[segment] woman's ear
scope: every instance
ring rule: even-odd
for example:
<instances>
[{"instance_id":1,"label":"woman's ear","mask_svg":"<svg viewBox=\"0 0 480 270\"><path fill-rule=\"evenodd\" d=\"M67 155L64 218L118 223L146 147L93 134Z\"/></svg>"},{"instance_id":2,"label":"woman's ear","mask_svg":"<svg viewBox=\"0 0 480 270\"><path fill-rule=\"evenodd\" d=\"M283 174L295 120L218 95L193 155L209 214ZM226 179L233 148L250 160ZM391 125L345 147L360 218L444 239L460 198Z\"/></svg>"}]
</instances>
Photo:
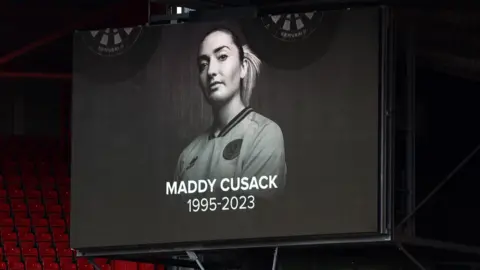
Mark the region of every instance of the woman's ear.
<instances>
[{"instance_id":1,"label":"woman's ear","mask_svg":"<svg viewBox=\"0 0 480 270\"><path fill-rule=\"evenodd\" d=\"M244 79L246 77L248 66L248 62L245 58L242 60L241 67L241 79Z\"/></svg>"}]
</instances>

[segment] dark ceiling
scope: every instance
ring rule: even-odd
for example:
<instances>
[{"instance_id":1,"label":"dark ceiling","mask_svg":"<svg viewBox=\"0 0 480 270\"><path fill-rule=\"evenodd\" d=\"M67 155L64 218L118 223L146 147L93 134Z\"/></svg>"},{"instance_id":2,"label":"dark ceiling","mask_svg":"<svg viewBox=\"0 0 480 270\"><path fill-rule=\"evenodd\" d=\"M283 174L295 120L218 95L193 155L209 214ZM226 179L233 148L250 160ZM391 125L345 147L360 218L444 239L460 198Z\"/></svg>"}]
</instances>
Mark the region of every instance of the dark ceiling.
<instances>
[{"instance_id":1,"label":"dark ceiling","mask_svg":"<svg viewBox=\"0 0 480 270\"><path fill-rule=\"evenodd\" d=\"M146 24L148 20L149 8L151 14L165 14L165 0L152 0L150 8L147 0L85 0L67 1L63 4L49 4L42 1L31 1L26 0L0 4L0 32L2 36L0 47L0 73L4 77L10 72L34 72L71 73L72 42L71 35L74 29L89 29L113 26L119 27ZM417 62L421 65L443 72L480 81L480 11L466 8L453 9L449 8L433 9L433 5L426 2L421 8L400 8L399 22L406 27L410 25L414 31L416 48ZM192 7L198 9L257 5L264 10L284 11L297 7L305 7L322 4L337 4L354 3L359 4L361 0L308 0L179 0L169 0L168 3ZM436 1L436 3L453 3L458 6L462 1ZM370 3L379 3L375 0L362 0ZM404 0L403 6L413 2Z\"/></svg>"}]
</instances>

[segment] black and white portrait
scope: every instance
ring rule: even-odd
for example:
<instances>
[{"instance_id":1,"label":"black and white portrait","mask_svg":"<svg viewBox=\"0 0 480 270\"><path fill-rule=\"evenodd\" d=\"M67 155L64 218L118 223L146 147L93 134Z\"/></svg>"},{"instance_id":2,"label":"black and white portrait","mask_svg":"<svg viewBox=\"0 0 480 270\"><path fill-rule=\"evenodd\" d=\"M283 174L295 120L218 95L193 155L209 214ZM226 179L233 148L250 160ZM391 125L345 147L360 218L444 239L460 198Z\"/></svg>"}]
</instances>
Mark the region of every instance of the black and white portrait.
<instances>
[{"instance_id":1,"label":"black and white portrait","mask_svg":"<svg viewBox=\"0 0 480 270\"><path fill-rule=\"evenodd\" d=\"M281 128L272 120L257 112L250 105L250 100L261 72L261 60L250 49L247 44L242 44L238 35L228 28L221 26L208 31L199 44L197 61L199 86L205 99L211 108L213 122L203 133L198 135L183 151L179 158L175 176L175 180L185 180L234 178L231 184L232 191L242 189L240 181L243 177L245 186L252 177L266 177L264 181L259 182L259 188L269 184L267 177L275 177L274 181L269 189L284 185L287 169L285 158L285 151L283 134Z\"/></svg>"},{"instance_id":2,"label":"black and white portrait","mask_svg":"<svg viewBox=\"0 0 480 270\"><path fill-rule=\"evenodd\" d=\"M195 22L140 27L133 29L118 29L119 33L131 34L120 42L106 32L83 31L75 34L74 65L72 104L72 212L72 247L92 247L215 242L243 239L298 237L376 232L379 224L379 157L380 45L379 11L374 9L318 11L301 14L270 15L264 18ZM100 32L109 37L106 47L110 50L124 48L113 55L91 49L101 46Z\"/></svg>"}]
</instances>

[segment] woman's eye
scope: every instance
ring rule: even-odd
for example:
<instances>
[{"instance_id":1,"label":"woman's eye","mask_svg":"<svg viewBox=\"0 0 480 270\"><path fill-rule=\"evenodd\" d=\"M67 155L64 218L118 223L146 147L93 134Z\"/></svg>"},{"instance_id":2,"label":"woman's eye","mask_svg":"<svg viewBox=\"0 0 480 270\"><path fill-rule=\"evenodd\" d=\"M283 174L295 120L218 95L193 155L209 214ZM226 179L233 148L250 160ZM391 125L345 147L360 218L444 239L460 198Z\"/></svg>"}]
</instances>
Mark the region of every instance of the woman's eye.
<instances>
[{"instance_id":1,"label":"woman's eye","mask_svg":"<svg viewBox=\"0 0 480 270\"><path fill-rule=\"evenodd\" d=\"M205 63L200 63L199 65L199 69L202 70L204 70L206 68L207 64Z\"/></svg>"},{"instance_id":2,"label":"woman's eye","mask_svg":"<svg viewBox=\"0 0 480 270\"><path fill-rule=\"evenodd\" d=\"M227 59L228 56L224 54L219 56L219 60L223 61Z\"/></svg>"}]
</instances>

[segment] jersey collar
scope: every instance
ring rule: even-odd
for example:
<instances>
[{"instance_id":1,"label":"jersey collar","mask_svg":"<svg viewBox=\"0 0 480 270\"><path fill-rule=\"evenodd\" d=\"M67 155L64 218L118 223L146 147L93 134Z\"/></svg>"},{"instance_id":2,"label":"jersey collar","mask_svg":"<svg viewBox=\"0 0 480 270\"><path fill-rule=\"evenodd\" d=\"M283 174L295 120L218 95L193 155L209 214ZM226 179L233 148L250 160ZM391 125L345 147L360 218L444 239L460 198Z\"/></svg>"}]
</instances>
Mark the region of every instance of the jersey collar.
<instances>
[{"instance_id":1,"label":"jersey collar","mask_svg":"<svg viewBox=\"0 0 480 270\"><path fill-rule=\"evenodd\" d=\"M250 113L254 111L253 110L251 107L246 107L233 118L228 123L219 133L217 137L222 137L224 136L237 125ZM211 131L208 138L210 140L216 137L213 132L214 131Z\"/></svg>"}]
</instances>

